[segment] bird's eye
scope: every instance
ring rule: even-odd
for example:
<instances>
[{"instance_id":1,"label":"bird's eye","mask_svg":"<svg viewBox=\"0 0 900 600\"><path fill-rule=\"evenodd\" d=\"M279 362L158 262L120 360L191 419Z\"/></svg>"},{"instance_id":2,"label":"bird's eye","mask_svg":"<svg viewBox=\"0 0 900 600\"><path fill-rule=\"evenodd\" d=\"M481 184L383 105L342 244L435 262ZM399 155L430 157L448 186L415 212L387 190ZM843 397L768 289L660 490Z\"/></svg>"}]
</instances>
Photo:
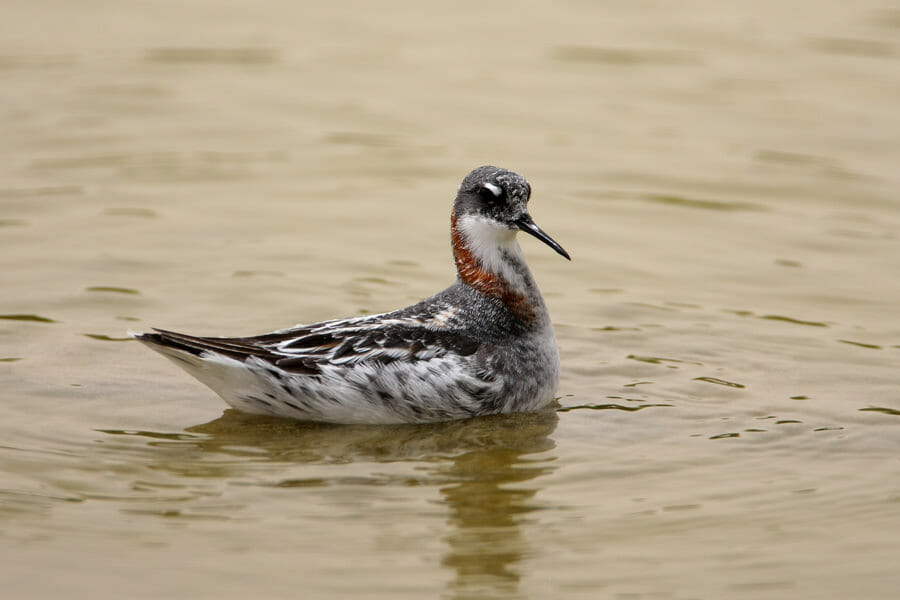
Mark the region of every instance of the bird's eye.
<instances>
[{"instance_id":1,"label":"bird's eye","mask_svg":"<svg viewBox=\"0 0 900 600\"><path fill-rule=\"evenodd\" d=\"M493 201L499 199L502 195L502 189L498 186L494 184L490 183L484 183L479 191L482 197L483 197L487 200Z\"/></svg>"}]
</instances>

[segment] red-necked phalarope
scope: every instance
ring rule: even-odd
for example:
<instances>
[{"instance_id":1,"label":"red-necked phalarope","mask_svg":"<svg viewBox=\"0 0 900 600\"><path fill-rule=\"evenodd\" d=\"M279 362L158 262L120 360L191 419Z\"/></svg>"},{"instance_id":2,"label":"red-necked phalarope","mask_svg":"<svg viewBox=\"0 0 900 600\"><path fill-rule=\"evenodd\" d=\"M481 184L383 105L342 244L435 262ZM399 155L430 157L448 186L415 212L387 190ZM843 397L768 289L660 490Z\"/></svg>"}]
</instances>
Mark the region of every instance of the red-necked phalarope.
<instances>
[{"instance_id":1,"label":"red-necked phalarope","mask_svg":"<svg viewBox=\"0 0 900 600\"><path fill-rule=\"evenodd\" d=\"M156 329L154 333L132 334L140 341L166 356L221 396L232 407L247 412L331 423L368 423L437 422L492 414L535 411L553 402L559 375L559 354L548 311L515 237L521 230L541 240L569 260L567 252L534 223L526 208L532 190L526 179L515 172L486 165L471 172L460 185L451 216L451 242L458 275L455 283L440 293L411 306L389 313L303 325L250 338L198 337Z\"/></svg>"}]
</instances>

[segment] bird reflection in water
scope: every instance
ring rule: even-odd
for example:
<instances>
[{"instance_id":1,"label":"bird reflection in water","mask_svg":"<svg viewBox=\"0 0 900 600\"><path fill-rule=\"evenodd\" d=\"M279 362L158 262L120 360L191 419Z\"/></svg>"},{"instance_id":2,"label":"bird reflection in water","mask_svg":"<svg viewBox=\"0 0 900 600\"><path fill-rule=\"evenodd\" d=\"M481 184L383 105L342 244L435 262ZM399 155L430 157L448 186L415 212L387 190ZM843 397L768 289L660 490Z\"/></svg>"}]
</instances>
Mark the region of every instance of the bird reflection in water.
<instances>
[{"instance_id":1,"label":"bird reflection in water","mask_svg":"<svg viewBox=\"0 0 900 600\"><path fill-rule=\"evenodd\" d=\"M497 594L515 596L520 578L520 562L531 553L521 531L525 515L541 507L534 499L541 486L526 483L555 470L548 457L529 457L553 448L555 444L549 437L559 420L555 413L543 413L501 430L494 439L495 445L466 452L441 468L441 475L451 482L440 489L445 503L450 509L451 531L444 537L449 549L443 560L444 565L457 571L455 579L451 584L451 597L462 598L491 597Z\"/></svg>"},{"instance_id":2,"label":"bird reflection in water","mask_svg":"<svg viewBox=\"0 0 900 600\"><path fill-rule=\"evenodd\" d=\"M424 425L335 425L302 422L251 415L229 410L213 421L188 428L183 434L103 429L103 433L151 438L144 451L155 451L154 468L180 477L226 479L245 476L255 471L261 461L284 463L292 478L262 484L296 488L328 486L330 481L319 467L314 478L298 477L304 464L342 466L333 483L346 481L343 467L351 463L413 463L412 474L395 478L383 473L370 476L374 486L395 485L416 494L428 496L448 509L447 528L440 539L447 545L440 564L454 572L446 595L453 598L517 595L524 557L533 555L522 532L527 514L541 507L535 496L541 486L532 481L553 471L552 456L538 455L556 447L551 435L559 420L555 410L526 414L500 415L468 420ZM365 484L365 478L353 477L353 484ZM411 477L417 485L409 487Z\"/></svg>"},{"instance_id":3,"label":"bird reflection in water","mask_svg":"<svg viewBox=\"0 0 900 600\"><path fill-rule=\"evenodd\" d=\"M419 460L428 467L428 475L420 484L438 485L443 504L449 508L448 531L443 538L448 547L442 565L456 572L449 584L448 596L458 598L473 598L498 593L516 595L520 577L520 562L530 554L521 530L525 516L541 506L533 500L541 486L526 483L554 470L551 457L532 457L555 447L555 442L550 438L559 420L555 411L497 416L429 425L355 426L303 423L252 416L229 410L220 419L188 430L213 436L203 444L216 446L221 450L234 452L237 446L264 448L281 460L344 462L376 459L380 462ZM303 430L289 437L291 445L285 445L285 434L294 429ZM255 422L257 427L247 427L248 420ZM303 485L300 480L283 485Z\"/></svg>"}]
</instances>

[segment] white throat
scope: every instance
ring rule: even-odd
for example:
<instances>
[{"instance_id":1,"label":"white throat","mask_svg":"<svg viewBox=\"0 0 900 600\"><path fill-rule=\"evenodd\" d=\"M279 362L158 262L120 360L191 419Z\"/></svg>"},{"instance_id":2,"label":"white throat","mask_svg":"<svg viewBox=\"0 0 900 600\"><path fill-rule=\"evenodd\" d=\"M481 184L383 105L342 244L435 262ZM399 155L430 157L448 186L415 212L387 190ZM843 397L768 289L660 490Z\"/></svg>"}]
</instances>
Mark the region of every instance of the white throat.
<instances>
[{"instance_id":1,"label":"white throat","mask_svg":"<svg viewBox=\"0 0 900 600\"><path fill-rule=\"evenodd\" d=\"M480 263L481 267L485 270L499 275L513 285L517 287L526 284L522 279L522 272L527 273L524 256L516 238L517 230L508 228L490 219L481 216L468 214L458 218L457 225L464 238L467 247ZM514 268L514 263L518 263L518 268Z\"/></svg>"}]
</instances>

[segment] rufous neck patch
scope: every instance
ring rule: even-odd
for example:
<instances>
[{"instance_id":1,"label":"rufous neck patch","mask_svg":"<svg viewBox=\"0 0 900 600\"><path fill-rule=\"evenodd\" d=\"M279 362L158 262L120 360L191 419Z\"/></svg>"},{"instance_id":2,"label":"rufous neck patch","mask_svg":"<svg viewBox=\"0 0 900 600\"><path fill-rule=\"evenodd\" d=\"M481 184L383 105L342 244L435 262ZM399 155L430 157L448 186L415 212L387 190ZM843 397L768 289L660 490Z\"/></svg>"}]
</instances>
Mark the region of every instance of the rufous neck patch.
<instances>
[{"instance_id":1,"label":"rufous neck patch","mask_svg":"<svg viewBox=\"0 0 900 600\"><path fill-rule=\"evenodd\" d=\"M513 313L526 322L532 321L535 317L535 312L527 296L519 292L505 279L495 272L486 270L482 263L469 247L464 234L460 229L457 222L457 217L454 213L451 218L451 240L454 258L459 276L463 283L472 287L484 294L500 299Z\"/></svg>"}]
</instances>

